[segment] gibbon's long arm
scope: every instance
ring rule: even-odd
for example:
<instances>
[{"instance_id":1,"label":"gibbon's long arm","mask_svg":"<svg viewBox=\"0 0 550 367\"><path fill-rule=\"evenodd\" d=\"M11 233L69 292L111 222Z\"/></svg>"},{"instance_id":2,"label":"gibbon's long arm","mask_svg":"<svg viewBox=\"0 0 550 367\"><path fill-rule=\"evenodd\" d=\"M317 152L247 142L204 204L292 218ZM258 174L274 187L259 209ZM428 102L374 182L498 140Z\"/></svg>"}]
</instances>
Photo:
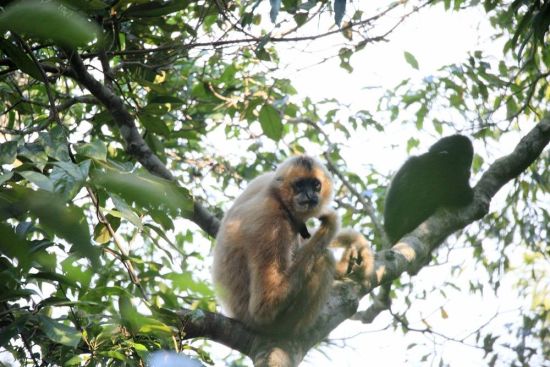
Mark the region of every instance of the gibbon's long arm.
<instances>
[{"instance_id":1,"label":"gibbon's long arm","mask_svg":"<svg viewBox=\"0 0 550 367\"><path fill-rule=\"evenodd\" d=\"M252 254L256 259L249 262L251 277L251 284L250 313L258 324L265 324L275 320L303 290L313 276L318 275L313 270L319 259L325 256L325 251L335 235L338 228L338 219L336 213L330 212L320 217L321 225L311 238L297 250L293 260L281 258L277 251L269 251L270 248L277 249L285 246L285 243L290 243L291 239L287 238L282 230L275 236L276 242L256 247L256 251L264 251L263 255Z\"/></svg>"}]
</instances>

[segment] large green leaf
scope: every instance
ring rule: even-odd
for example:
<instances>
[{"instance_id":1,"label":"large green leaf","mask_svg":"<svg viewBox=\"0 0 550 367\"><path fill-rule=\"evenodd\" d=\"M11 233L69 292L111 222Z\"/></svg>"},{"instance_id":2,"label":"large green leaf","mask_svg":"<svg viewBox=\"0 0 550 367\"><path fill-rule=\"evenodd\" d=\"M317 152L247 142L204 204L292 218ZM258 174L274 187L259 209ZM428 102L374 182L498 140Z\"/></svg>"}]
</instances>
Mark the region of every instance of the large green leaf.
<instances>
[{"instance_id":1,"label":"large green leaf","mask_svg":"<svg viewBox=\"0 0 550 367\"><path fill-rule=\"evenodd\" d=\"M24 0L15 2L6 7L4 12L0 14L0 30L25 34L46 40L52 40L60 45L72 47L83 46L97 38L100 32L98 27L76 12L60 4L53 1Z\"/></svg>"},{"instance_id":2,"label":"large green leaf","mask_svg":"<svg viewBox=\"0 0 550 367\"><path fill-rule=\"evenodd\" d=\"M55 192L62 194L67 201L73 199L83 186L87 178L90 165L90 160L86 160L77 165L71 162L56 162L50 176L54 186Z\"/></svg>"},{"instance_id":3,"label":"large green leaf","mask_svg":"<svg viewBox=\"0 0 550 367\"><path fill-rule=\"evenodd\" d=\"M54 190L54 184L50 178L38 172L32 171L21 171L17 173L26 179L30 182L34 184L39 188L46 191L53 192Z\"/></svg>"},{"instance_id":4,"label":"large green leaf","mask_svg":"<svg viewBox=\"0 0 550 367\"><path fill-rule=\"evenodd\" d=\"M171 213L187 217L193 212L193 200L189 193L186 189L177 186L172 182L145 173L141 174L129 173L109 172L107 173L95 173L93 181L95 184L104 188L109 192L114 192L128 202L132 202L142 208L149 209L161 209L163 208Z\"/></svg>"},{"instance_id":5,"label":"large green leaf","mask_svg":"<svg viewBox=\"0 0 550 367\"><path fill-rule=\"evenodd\" d=\"M19 186L14 190L10 190L11 195L18 199L16 205L22 209L26 210L39 219L42 226L72 244L75 252L81 256L87 257L96 266L98 262L98 249L92 245L90 233L86 219L81 209L73 205L67 204L59 195L40 190L35 191Z\"/></svg>"},{"instance_id":6,"label":"large green leaf","mask_svg":"<svg viewBox=\"0 0 550 367\"><path fill-rule=\"evenodd\" d=\"M56 321L44 315L38 316L42 326L42 331L46 334L48 338L57 343L62 344L74 348L77 346L80 341L81 337L81 333L75 328L62 323Z\"/></svg>"},{"instance_id":7,"label":"large green leaf","mask_svg":"<svg viewBox=\"0 0 550 367\"><path fill-rule=\"evenodd\" d=\"M8 256L17 258L19 263L19 267L26 268L29 263L30 259L30 252L31 250L24 239L17 235L10 226L6 224L0 223L0 253Z\"/></svg>"},{"instance_id":8,"label":"large green leaf","mask_svg":"<svg viewBox=\"0 0 550 367\"><path fill-rule=\"evenodd\" d=\"M97 140L93 140L92 142L77 146L76 149L77 152L82 155L98 161L105 161L107 158L107 148L104 142Z\"/></svg>"}]
</instances>

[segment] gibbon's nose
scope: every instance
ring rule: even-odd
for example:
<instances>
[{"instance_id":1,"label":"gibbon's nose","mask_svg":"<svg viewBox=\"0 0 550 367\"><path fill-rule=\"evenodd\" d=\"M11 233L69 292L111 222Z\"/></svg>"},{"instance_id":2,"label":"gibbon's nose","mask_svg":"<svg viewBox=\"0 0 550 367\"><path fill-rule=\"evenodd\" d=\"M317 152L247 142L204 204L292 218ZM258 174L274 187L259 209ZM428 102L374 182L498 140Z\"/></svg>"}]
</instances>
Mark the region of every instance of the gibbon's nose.
<instances>
[{"instance_id":1,"label":"gibbon's nose","mask_svg":"<svg viewBox=\"0 0 550 367\"><path fill-rule=\"evenodd\" d=\"M309 205L311 207L317 206L317 205L319 202L319 200L317 196L310 196L309 195L308 200L305 201L305 204Z\"/></svg>"}]
</instances>

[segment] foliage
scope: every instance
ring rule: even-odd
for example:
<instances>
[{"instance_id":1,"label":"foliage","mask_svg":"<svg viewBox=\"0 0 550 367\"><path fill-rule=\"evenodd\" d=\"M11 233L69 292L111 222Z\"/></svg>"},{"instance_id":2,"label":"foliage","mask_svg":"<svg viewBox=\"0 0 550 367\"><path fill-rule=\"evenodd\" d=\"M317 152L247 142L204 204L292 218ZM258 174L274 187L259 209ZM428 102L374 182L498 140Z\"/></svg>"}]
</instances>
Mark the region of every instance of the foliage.
<instances>
[{"instance_id":1,"label":"foliage","mask_svg":"<svg viewBox=\"0 0 550 367\"><path fill-rule=\"evenodd\" d=\"M244 184L289 154L310 151L324 152L339 180L337 198L344 225L361 228L378 249L385 245L376 215L365 215L366 205L381 213L387 179L373 167L365 176L349 172L341 155L342 143L356 134L383 131L398 122L440 134L462 130L489 144L538 120L546 113L549 91L550 49L547 45L550 1L481 1L504 45L505 57L494 61L478 50L457 65L451 65L422 80L407 79L381 98L378 111L361 110L343 117L339 101L312 101L299 95L289 79L276 74L280 43L315 41L336 37L342 45L335 53L344 69L352 73L351 59L373 42L385 41L399 24L428 5L457 10L478 5L479 0L411 1L412 6L395 2L375 11L347 1L169 1L22 1L11 1L0 13L0 98L3 102L0 120L0 351L7 351L21 365L143 365L150 351L173 348L212 364L208 343L188 341L173 320L179 308L214 311L216 306L209 280L208 258L212 236L196 228L197 205L204 205L219 217ZM472 248L472 256L490 277L489 285L498 290L500 275L516 271L518 296L533 298L520 321L509 326L514 341L500 344L498 335L479 329L474 344L485 351L488 364L505 363L498 350L513 350L517 357L510 365L524 365L550 356L548 273L548 245L550 158L547 153L514 182L500 210L491 213L476 227L465 230L461 239ZM406 305L413 301L406 290L411 284L394 283L393 295ZM104 87L99 93L78 69L75 54L88 65L89 76ZM405 331L411 331L404 306L392 322ZM381 21L398 8L405 13L389 28ZM478 153L473 172L482 172L492 161ZM404 59L414 70L420 67L412 52L405 50ZM241 148L239 154L223 152L225 143ZM510 266L519 251L523 259L519 270ZM471 291L483 293L483 287L472 283ZM491 242L491 248L480 241L478 232ZM456 117L452 122L443 118L447 112ZM409 148L414 148L419 140L411 138Z\"/></svg>"}]
</instances>

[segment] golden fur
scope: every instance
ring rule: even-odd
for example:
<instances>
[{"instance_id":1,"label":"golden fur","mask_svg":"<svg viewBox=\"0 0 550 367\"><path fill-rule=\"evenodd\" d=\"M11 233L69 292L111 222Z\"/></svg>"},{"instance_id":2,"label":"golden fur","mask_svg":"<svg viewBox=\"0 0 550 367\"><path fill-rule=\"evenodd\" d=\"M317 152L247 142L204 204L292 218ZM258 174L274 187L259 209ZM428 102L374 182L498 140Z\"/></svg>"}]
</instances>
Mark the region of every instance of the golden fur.
<instances>
[{"instance_id":1,"label":"golden fur","mask_svg":"<svg viewBox=\"0 0 550 367\"><path fill-rule=\"evenodd\" d=\"M214 253L213 278L218 298L226 314L241 321L248 326L259 331L272 334L294 334L302 332L312 325L328 295L335 273L334 260L327 247L337 233L339 222L337 215L327 207L332 198L332 181L326 168L319 161L307 156L299 156L288 159L279 166L276 171L264 174L251 181L243 193L239 196L223 218L217 237ZM294 184L296 179L318 179L321 185L318 192L319 200L313 207L305 206L298 200ZM302 224L311 217L319 218L321 225L308 241L302 239L296 223Z\"/></svg>"},{"instance_id":2,"label":"golden fur","mask_svg":"<svg viewBox=\"0 0 550 367\"><path fill-rule=\"evenodd\" d=\"M330 247L343 247L344 251L340 259L336 264L336 277L341 278L350 275L362 280L368 279L374 270L375 256L366 239L362 234L351 229L343 229L330 244Z\"/></svg>"}]
</instances>

